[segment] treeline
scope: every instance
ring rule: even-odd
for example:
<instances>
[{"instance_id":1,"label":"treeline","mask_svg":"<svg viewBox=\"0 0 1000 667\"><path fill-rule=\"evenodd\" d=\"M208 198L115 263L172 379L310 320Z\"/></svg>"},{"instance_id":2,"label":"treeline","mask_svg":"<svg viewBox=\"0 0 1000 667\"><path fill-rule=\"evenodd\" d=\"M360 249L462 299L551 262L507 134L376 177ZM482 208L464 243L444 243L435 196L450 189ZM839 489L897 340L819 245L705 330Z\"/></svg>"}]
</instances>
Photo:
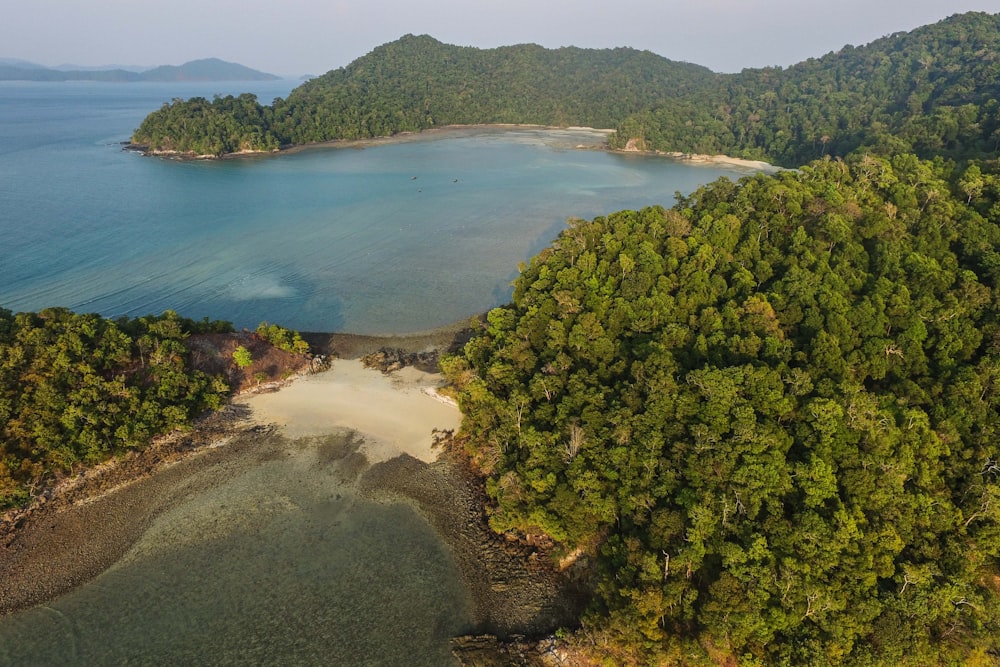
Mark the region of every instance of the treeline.
<instances>
[{"instance_id":1,"label":"treeline","mask_svg":"<svg viewBox=\"0 0 1000 667\"><path fill-rule=\"evenodd\" d=\"M454 124L521 123L562 126L575 125L612 128L622 119L683 92L701 88L713 74L707 68L669 61L652 53L623 48L606 50L567 48L550 50L531 44L485 50L443 44L430 37L409 35L378 48L347 66L306 82L269 107L248 108L243 117L253 119L247 132L239 131L244 121L233 117L229 98L217 98L212 104L198 97L187 102L177 100L149 116L131 138L133 143L155 149L209 154L235 152L240 145L270 151L277 144L303 144L338 139L361 139Z\"/></svg>"},{"instance_id":2,"label":"treeline","mask_svg":"<svg viewBox=\"0 0 1000 667\"><path fill-rule=\"evenodd\" d=\"M259 105L254 94L244 93L237 97L229 96L217 97L211 102L199 96L185 101L178 99L147 116L132 137L132 143L143 146L154 152L190 153L201 156L215 156L246 151L273 151L279 149L281 143L271 129L273 118L273 109Z\"/></svg>"},{"instance_id":3,"label":"treeline","mask_svg":"<svg viewBox=\"0 0 1000 667\"><path fill-rule=\"evenodd\" d=\"M0 510L24 504L41 484L54 475L70 472L82 464L93 464L130 449L145 446L153 436L187 425L201 412L220 407L230 390L222 376L211 377L188 365L189 353L184 341L192 333L231 332L229 322L192 321L169 311L160 316L110 320L94 314L76 314L62 308L49 308L36 313L16 313L0 308Z\"/></svg>"},{"instance_id":4,"label":"treeline","mask_svg":"<svg viewBox=\"0 0 1000 667\"><path fill-rule=\"evenodd\" d=\"M858 48L849 46L818 59L811 59L784 70L777 68L746 70L739 74L715 77L709 90L701 90L624 119L611 143L616 146L712 154L721 153L768 161L785 166L796 166L825 155L842 156L858 150L884 155L910 151L924 157L943 155L960 158L994 155L1000 143L1000 15L967 13L906 33L895 34Z\"/></svg>"},{"instance_id":5,"label":"treeline","mask_svg":"<svg viewBox=\"0 0 1000 667\"><path fill-rule=\"evenodd\" d=\"M534 45L481 49L446 45L426 36L407 36L377 48L349 65L303 84L268 107L260 105L253 96L177 100L148 116L131 140L154 151L174 151L212 155L339 139L361 139L454 124L510 123L617 128L611 144L619 148L734 155L794 167L825 155L844 156L856 151L885 155L909 151L922 156L985 157L996 153L1000 139L1000 15L967 13L906 33L895 34L862 47L851 47L787 68L749 69L734 75L716 74L701 66L669 61L652 53L623 48L607 50L565 48L550 50Z\"/></svg>"},{"instance_id":6,"label":"treeline","mask_svg":"<svg viewBox=\"0 0 1000 667\"><path fill-rule=\"evenodd\" d=\"M458 390L467 447L486 476L494 529L547 534L559 541L562 555L595 559L596 593L575 645L610 664L871 665L996 664L1000 623L1000 453L997 449L1000 399L1000 169L995 162L957 169L951 161L898 157L816 161L798 171L716 181L666 209L656 207L572 223L550 247L521 269L510 305L489 312L482 333L443 365Z\"/></svg>"}]
</instances>

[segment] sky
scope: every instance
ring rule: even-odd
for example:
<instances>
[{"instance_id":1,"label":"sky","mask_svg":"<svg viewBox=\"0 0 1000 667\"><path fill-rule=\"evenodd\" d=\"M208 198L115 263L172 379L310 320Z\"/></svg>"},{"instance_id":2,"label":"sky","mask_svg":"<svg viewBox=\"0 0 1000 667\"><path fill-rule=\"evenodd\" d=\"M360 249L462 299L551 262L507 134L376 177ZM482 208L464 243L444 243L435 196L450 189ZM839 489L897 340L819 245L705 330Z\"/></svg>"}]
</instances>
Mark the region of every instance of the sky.
<instances>
[{"instance_id":1,"label":"sky","mask_svg":"<svg viewBox=\"0 0 1000 667\"><path fill-rule=\"evenodd\" d=\"M624 46L648 50L670 59L700 64L720 72L735 72L747 67L786 66L839 49L846 44L861 45L888 34L909 30L967 10L1000 13L1000 0L616 0L228 0L25 0L7 3L0 21L0 57L24 59L46 65L178 65L193 59L215 57L283 76L296 77L335 69L404 34L428 34L446 43L484 48L531 42L550 48L569 46L604 48Z\"/></svg>"}]
</instances>

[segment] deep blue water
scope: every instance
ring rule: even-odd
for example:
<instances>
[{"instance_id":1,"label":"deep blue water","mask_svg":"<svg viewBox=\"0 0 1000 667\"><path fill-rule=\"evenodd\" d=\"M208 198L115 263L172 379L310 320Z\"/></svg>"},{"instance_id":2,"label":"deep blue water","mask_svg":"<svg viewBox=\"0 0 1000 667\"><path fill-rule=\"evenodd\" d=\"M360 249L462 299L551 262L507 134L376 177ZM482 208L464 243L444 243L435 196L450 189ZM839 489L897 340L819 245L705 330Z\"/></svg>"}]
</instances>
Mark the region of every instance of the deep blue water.
<instances>
[{"instance_id":1,"label":"deep blue water","mask_svg":"<svg viewBox=\"0 0 1000 667\"><path fill-rule=\"evenodd\" d=\"M316 149L293 154L220 162L187 162L145 157L120 149L147 112L174 98L255 91L263 103L287 94L296 81L259 84L198 84L0 83L0 306L17 311L59 306L111 316L157 313L169 308L191 318L212 317L253 328L263 319L303 330L375 333L419 331L458 320L509 300L516 266L553 240L570 216L587 218L656 203L671 205L675 191L687 192L722 175L739 176L738 170L682 164L663 158L627 156L573 148L593 137L571 132L477 130L367 148Z\"/></svg>"}]
</instances>

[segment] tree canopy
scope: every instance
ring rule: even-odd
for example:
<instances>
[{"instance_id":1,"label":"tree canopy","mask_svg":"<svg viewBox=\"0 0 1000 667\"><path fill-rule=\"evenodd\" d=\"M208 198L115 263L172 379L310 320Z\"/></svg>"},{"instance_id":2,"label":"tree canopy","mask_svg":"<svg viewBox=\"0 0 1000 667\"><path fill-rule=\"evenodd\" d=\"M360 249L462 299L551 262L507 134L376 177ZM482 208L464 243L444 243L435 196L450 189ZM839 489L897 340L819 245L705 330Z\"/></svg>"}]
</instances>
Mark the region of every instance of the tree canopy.
<instances>
[{"instance_id":1,"label":"tree canopy","mask_svg":"<svg viewBox=\"0 0 1000 667\"><path fill-rule=\"evenodd\" d=\"M176 100L147 116L131 140L152 150L214 155L341 139L362 139L455 124L509 123L616 128L611 146L686 153L728 154L793 167L823 156L844 156L859 150L885 155L908 151L923 156L988 157L1000 148L1000 15L968 12L907 33L898 33L860 47L850 47L786 68L747 69L737 74L716 74L704 67L671 61L646 51L623 48L598 50L569 47L549 50L532 44L486 49L445 45L430 37L408 35L377 48L348 65L307 82L265 107L251 95Z\"/></svg>"},{"instance_id":2,"label":"tree canopy","mask_svg":"<svg viewBox=\"0 0 1000 667\"><path fill-rule=\"evenodd\" d=\"M787 68L748 69L736 75L716 75L709 86L634 115L621 121L612 143L619 148L630 144L649 149L715 154L720 153L768 161L785 166L796 166L825 155L843 156L858 150L887 155L909 151L922 156L984 157L997 154L1000 137L1000 15L968 12L907 33L896 33L861 47L846 46L839 51Z\"/></svg>"},{"instance_id":3,"label":"tree canopy","mask_svg":"<svg viewBox=\"0 0 1000 667\"><path fill-rule=\"evenodd\" d=\"M998 315L1000 181L996 162L957 169L949 161L902 156L813 162L798 171L718 181L680 199L676 207L625 211L588 221L576 220L516 279L512 303L489 312L480 335L443 365L458 389L468 450L487 476L495 529L549 534L568 555L588 554L597 561L596 597L583 626L592 652L613 662L696 664L731 656L743 664L988 664L997 657L1000 526L1000 460L995 429L1000 422L1000 329Z\"/></svg>"},{"instance_id":4,"label":"tree canopy","mask_svg":"<svg viewBox=\"0 0 1000 667\"><path fill-rule=\"evenodd\" d=\"M118 453L146 445L153 436L187 424L203 410L219 408L230 390L222 376L211 377L188 366L189 352L183 341L192 333L232 331L229 322L191 321L167 310L163 315L111 321L94 314L75 314L63 308L49 308L36 313L16 313L0 308L0 509L23 504L46 478L76 469L79 465L98 463Z\"/></svg>"}]
</instances>

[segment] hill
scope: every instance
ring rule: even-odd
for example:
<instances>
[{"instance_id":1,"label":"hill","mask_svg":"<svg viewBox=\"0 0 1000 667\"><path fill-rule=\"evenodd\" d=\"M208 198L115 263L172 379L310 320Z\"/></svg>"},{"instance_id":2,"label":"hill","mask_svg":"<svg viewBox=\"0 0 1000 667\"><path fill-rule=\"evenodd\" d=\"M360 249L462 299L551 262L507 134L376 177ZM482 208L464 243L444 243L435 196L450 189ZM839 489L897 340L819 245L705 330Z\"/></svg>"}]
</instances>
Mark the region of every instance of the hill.
<instances>
[{"instance_id":1,"label":"hill","mask_svg":"<svg viewBox=\"0 0 1000 667\"><path fill-rule=\"evenodd\" d=\"M163 66L140 72L123 69L102 70L58 68L48 68L23 61L11 59L0 60L0 80L49 81L98 81L121 82L156 81L256 81L275 80L279 78L238 64L227 62L214 58L191 61L179 66Z\"/></svg>"},{"instance_id":2,"label":"hill","mask_svg":"<svg viewBox=\"0 0 1000 667\"><path fill-rule=\"evenodd\" d=\"M967 13L906 33L894 34L861 47L849 47L787 68L748 69L730 76L632 49L547 49L531 44L484 50L446 45L428 36L407 36L379 47L349 65L302 84L273 106L222 101L216 107L202 99L176 103L149 114L131 140L152 150L211 154L249 150L274 150L277 146L388 135L451 124L513 123L615 127L614 148L733 155L792 167L825 155L843 156L855 151L972 157L994 154L1000 144L1000 15Z\"/></svg>"},{"instance_id":3,"label":"hill","mask_svg":"<svg viewBox=\"0 0 1000 667\"><path fill-rule=\"evenodd\" d=\"M911 151L923 156L942 155L961 157L995 155L1000 139L1000 15L967 13L906 33L896 33L861 47L846 46L838 52L806 61L784 70L777 68L746 70L738 74L716 77L711 86L621 121L613 146L713 154L721 153L793 167L824 155L843 156L860 149L883 154Z\"/></svg>"},{"instance_id":4,"label":"hill","mask_svg":"<svg viewBox=\"0 0 1000 667\"><path fill-rule=\"evenodd\" d=\"M191 61L179 66L161 66L141 73L142 81L259 81L278 80L277 76L255 70L239 64L227 62L216 58L211 58Z\"/></svg>"},{"instance_id":5,"label":"hill","mask_svg":"<svg viewBox=\"0 0 1000 667\"><path fill-rule=\"evenodd\" d=\"M338 139L360 139L453 124L516 123L613 127L617 120L666 100L673 95L699 89L715 76L705 67L669 61L652 53L630 49L593 50L573 48L550 50L531 44L485 50L446 45L430 37L410 35L381 46L351 64L304 83L271 108L223 98L211 103L199 98L166 106L147 117L132 137L132 142L152 149L211 154L251 150L271 150L280 145L301 144Z\"/></svg>"}]
</instances>

